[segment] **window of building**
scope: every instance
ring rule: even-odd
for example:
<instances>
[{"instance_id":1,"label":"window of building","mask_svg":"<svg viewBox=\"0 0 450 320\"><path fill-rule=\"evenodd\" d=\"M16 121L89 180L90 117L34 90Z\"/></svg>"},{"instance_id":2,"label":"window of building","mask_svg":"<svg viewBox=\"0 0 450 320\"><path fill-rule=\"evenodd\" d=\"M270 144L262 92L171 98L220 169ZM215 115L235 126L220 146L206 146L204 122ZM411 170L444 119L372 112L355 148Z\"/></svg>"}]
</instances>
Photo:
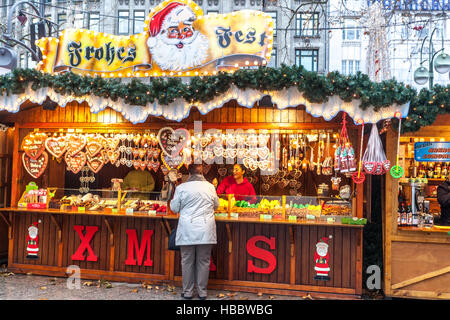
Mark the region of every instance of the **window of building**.
<instances>
[{"instance_id":1,"label":"window of building","mask_svg":"<svg viewBox=\"0 0 450 320\"><path fill-rule=\"evenodd\" d=\"M347 40L350 41L355 40L359 40L360 38L360 31L356 22L354 19L345 19L344 22L344 26L342 36L343 34L343 40Z\"/></svg>"},{"instance_id":2,"label":"window of building","mask_svg":"<svg viewBox=\"0 0 450 320\"><path fill-rule=\"evenodd\" d=\"M273 32L273 36L276 37L277 35L277 11L268 11L266 13L268 14L272 17L273 21L273 27L274 31Z\"/></svg>"},{"instance_id":3,"label":"window of building","mask_svg":"<svg viewBox=\"0 0 450 320\"><path fill-rule=\"evenodd\" d=\"M356 74L359 70L360 72L360 61L358 60L342 60L342 68L341 73L345 75L351 75Z\"/></svg>"},{"instance_id":4,"label":"window of building","mask_svg":"<svg viewBox=\"0 0 450 320\"><path fill-rule=\"evenodd\" d=\"M24 68L26 67L25 64L25 55L23 52L21 55L20 53L19 66L20 68Z\"/></svg>"},{"instance_id":5,"label":"window of building","mask_svg":"<svg viewBox=\"0 0 450 320\"><path fill-rule=\"evenodd\" d=\"M144 31L145 13L145 11L143 10L136 10L134 11L133 22L133 33L140 33Z\"/></svg>"},{"instance_id":6,"label":"window of building","mask_svg":"<svg viewBox=\"0 0 450 320\"><path fill-rule=\"evenodd\" d=\"M298 36L317 36L319 33L319 13L298 13L296 14L295 25L295 35Z\"/></svg>"},{"instance_id":7,"label":"window of building","mask_svg":"<svg viewBox=\"0 0 450 320\"><path fill-rule=\"evenodd\" d=\"M100 17L99 12L92 12L90 13L89 14L89 29L98 32L100 32Z\"/></svg>"},{"instance_id":8,"label":"window of building","mask_svg":"<svg viewBox=\"0 0 450 320\"><path fill-rule=\"evenodd\" d=\"M271 57L269 61L268 66L271 67L275 68L277 65L277 48L275 47L272 48Z\"/></svg>"},{"instance_id":9,"label":"window of building","mask_svg":"<svg viewBox=\"0 0 450 320\"><path fill-rule=\"evenodd\" d=\"M59 13L57 16L57 23L59 27L60 31L62 29L65 29L66 21L67 20L66 15L65 13Z\"/></svg>"},{"instance_id":10,"label":"window of building","mask_svg":"<svg viewBox=\"0 0 450 320\"><path fill-rule=\"evenodd\" d=\"M84 14L82 13L75 13L74 16L74 22L73 24L74 28L78 29L82 29L84 26Z\"/></svg>"},{"instance_id":11,"label":"window of building","mask_svg":"<svg viewBox=\"0 0 450 320\"><path fill-rule=\"evenodd\" d=\"M122 10L118 12L118 34L121 35L125 35L129 34L129 11L124 11Z\"/></svg>"},{"instance_id":12,"label":"window of building","mask_svg":"<svg viewBox=\"0 0 450 320\"><path fill-rule=\"evenodd\" d=\"M219 14L219 11L217 10L207 10L207 14Z\"/></svg>"},{"instance_id":13,"label":"window of building","mask_svg":"<svg viewBox=\"0 0 450 320\"><path fill-rule=\"evenodd\" d=\"M308 71L312 71L317 72L318 70L318 49L295 49L295 62L297 66L301 65Z\"/></svg>"}]
</instances>

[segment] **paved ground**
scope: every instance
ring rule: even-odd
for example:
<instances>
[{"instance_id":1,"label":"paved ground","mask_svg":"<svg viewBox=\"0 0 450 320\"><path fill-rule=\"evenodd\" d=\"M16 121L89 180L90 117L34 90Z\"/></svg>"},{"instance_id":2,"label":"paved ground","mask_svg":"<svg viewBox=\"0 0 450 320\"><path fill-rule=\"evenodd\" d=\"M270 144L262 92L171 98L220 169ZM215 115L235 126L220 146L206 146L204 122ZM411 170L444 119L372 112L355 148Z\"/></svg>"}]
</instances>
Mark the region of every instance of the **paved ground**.
<instances>
[{"instance_id":1,"label":"paved ground","mask_svg":"<svg viewBox=\"0 0 450 320\"><path fill-rule=\"evenodd\" d=\"M8 272L4 265L0 269L0 300L181 300L180 294L181 288L164 285L146 284L137 284L118 282L114 282L87 280L80 280L80 289L67 289L67 278L41 276L29 274L15 274ZM298 300L313 299L309 296L300 297L292 296L285 296L240 292L236 292L221 290L209 290L208 295L208 300Z\"/></svg>"}]
</instances>

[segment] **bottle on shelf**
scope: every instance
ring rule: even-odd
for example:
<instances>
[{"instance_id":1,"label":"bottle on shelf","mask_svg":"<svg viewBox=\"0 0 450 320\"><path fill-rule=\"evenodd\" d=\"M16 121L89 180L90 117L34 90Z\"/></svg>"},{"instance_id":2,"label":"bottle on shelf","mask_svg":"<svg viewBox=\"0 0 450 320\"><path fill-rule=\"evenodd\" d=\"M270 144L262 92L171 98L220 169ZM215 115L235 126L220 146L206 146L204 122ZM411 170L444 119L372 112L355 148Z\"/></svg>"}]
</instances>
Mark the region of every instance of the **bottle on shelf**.
<instances>
[{"instance_id":1,"label":"bottle on shelf","mask_svg":"<svg viewBox=\"0 0 450 320\"><path fill-rule=\"evenodd\" d=\"M401 217L400 226L402 227L407 225L407 212L405 206L405 205L406 204L402 203L401 210Z\"/></svg>"},{"instance_id":2,"label":"bottle on shelf","mask_svg":"<svg viewBox=\"0 0 450 320\"><path fill-rule=\"evenodd\" d=\"M419 166L419 175L418 173L419 178L424 178L426 177L426 173L425 166L423 163L420 163Z\"/></svg>"},{"instance_id":3,"label":"bottle on shelf","mask_svg":"<svg viewBox=\"0 0 450 320\"><path fill-rule=\"evenodd\" d=\"M445 161L442 165L441 170L441 178L444 179L447 177L449 168L447 163Z\"/></svg>"},{"instance_id":4,"label":"bottle on shelf","mask_svg":"<svg viewBox=\"0 0 450 320\"><path fill-rule=\"evenodd\" d=\"M441 177L441 163L439 162L437 162L434 169L434 178L436 179L440 179Z\"/></svg>"},{"instance_id":5,"label":"bottle on shelf","mask_svg":"<svg viewBox=\"0 0 450 320\"><path fill-rule=\"evenodd\" d=\"M418 227L419 221L419 213L417 209L416 208L415 212L412 213L412 226L414 227Z\"/></svg>"},{"instance_id":6,"label":"bottle on shelf","mask_svg":"<svg viewBox=\"0 0 450 320\"><path fill-rule=\"evenodd\" d=\"M433 178L434 174L434 164L433 162L429 162L428 164L427 173L426 177L430 179Z\"/></svg>"},{"instance_id":7,"label":"bottle on shelf","mask_svg":"<svg viewBox=\"0 0 450 320\"><path fill-rule=\"evenodd\" d=\"M406 225L408 226L412 226L412 214L411 205L412 204L408 203L407 212L407 220Z\"/></svg>"}]
</instances>

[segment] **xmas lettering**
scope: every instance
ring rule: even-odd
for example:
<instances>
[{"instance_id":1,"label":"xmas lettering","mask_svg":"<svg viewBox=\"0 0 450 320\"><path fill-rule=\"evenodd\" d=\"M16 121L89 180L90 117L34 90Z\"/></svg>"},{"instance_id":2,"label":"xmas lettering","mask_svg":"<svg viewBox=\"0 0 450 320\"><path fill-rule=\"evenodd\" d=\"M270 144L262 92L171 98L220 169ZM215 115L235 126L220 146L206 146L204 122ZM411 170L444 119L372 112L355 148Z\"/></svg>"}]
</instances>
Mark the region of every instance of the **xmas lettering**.
<instances>
[{"instance_id":1,"label":"xmas lettering","mask_svg":"<svg viewBox=\"0 0 450 320\"><path fill-rule=\"evenodd\" d=\"M84 261L86 257L85 257L84 253L87 249L88 253L87 261L97 261L98 259L90 245L90 243L94 235L98 230L97 226L86 226L74 225L74 229L78 234L80 238L81 243L76 252L72 256L72 260ZM83 236L83 230L86 229L86 233Z\"/></svg>"},{"instance_id":2,"label":"xmas lettering","mask_svg":"<svg viewBox=\"0 0 450 320\"><path fill-rule=\"evenodd\" d=\"M83 59L87 61L94 59L98 61L105 60L110 66L117 58L123 64L127 62L133 62L136 57L136 46L132 45L126 48L124 47L120 47L116 49L112 44L112 42L107 42L101 47L97 48L93 46L87 46L83 47L81 41L72 41L67 45L67 49L69 57L69 64L74 67L79 66Z\"/></svg>"},{"instance_id":3,"label":"xmas lettering","mask_svg":"<svg viewBox=\"0 0 450 320\"><path fill-rule=\"evenodd\" d=\"M250 44L254 43L257 39L256 34L256 30L253 28L249 28L245 33L240 30L236 31L235 32L231 31L231 27L226 28L224 27L217 27L216 30L217 40L220 47L226 48L230 45L232 40L233 40L239 43ZM258 44L262 47L264 46L266 37L266 32L264 32L259 35L258 40L259 38Z\"/></svg>"},{"instance_id":4,"label":"xmas lettering","mask_svg":"<svg viewBox=\"0 0 450 320\"><path fill-rule=\"evenodd\" d=\"M271 251L276 249L275 241L276 243L275 237L268 238L264 236L254 236L247 241L246 250L247 248L247 253L254 257L264 261L268 263L268 266L265 268L256 267L252 260L248 260L247 269L247 273L255 273L268 274L272 273L275 269L277 264L276 257L270 252L261 248L257 247L256 244L259 240L268 244L269 244Z\"/></svg>"}]
</instances>

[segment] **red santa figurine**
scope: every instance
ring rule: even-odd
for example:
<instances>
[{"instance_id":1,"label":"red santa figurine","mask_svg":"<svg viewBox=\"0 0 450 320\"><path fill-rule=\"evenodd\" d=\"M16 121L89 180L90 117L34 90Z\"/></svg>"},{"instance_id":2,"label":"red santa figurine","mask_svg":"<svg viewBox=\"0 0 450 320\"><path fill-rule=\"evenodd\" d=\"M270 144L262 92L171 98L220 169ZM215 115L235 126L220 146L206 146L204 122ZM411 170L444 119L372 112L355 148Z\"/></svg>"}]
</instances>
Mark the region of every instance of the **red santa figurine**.
<instances>
[{"instance_id":1,"label":"red santa figurine","mask_svg":"<svg viewBox=\"0 0 450 320\"><path fill-rule=\"evenodd\" d=\"M314 257L315 266L314 269L316 272L315 280L320 280L325 281L330 280L329 273L330 269L329 265L328 240L331 239L331 235L330 237L323 237L316 245L316 251Z\"/></svg>"},{"instance_id":2,"label":"red santa figurine","mask_svg":"<svg viewBox=\"0 0 450 320\"><path fill-rule=\"evenodd\" d=\"M29 259L38 259L38 254L39 250L38 243L38 223L40 223L40 221L38 222L33 222L33 223L28 229L28 234L26 239L27 243L27 254L26 258Z\"/></svg>"},{"instance_id":3,"label":"red santa figurine","mask_svg":"<svg viewBox=\"0 0 450 320\"><path fill-rule=\"evenodd\" d=\"M152 16L149 26L149 37L147 42L152 58L162 70L176 71L187 70L199 66L204 62L208 55L209 43L209 39L193 27L193 23L197 18L193 10L187 5L177 2L171 2Z\"/></svg>"}]
</instances>

